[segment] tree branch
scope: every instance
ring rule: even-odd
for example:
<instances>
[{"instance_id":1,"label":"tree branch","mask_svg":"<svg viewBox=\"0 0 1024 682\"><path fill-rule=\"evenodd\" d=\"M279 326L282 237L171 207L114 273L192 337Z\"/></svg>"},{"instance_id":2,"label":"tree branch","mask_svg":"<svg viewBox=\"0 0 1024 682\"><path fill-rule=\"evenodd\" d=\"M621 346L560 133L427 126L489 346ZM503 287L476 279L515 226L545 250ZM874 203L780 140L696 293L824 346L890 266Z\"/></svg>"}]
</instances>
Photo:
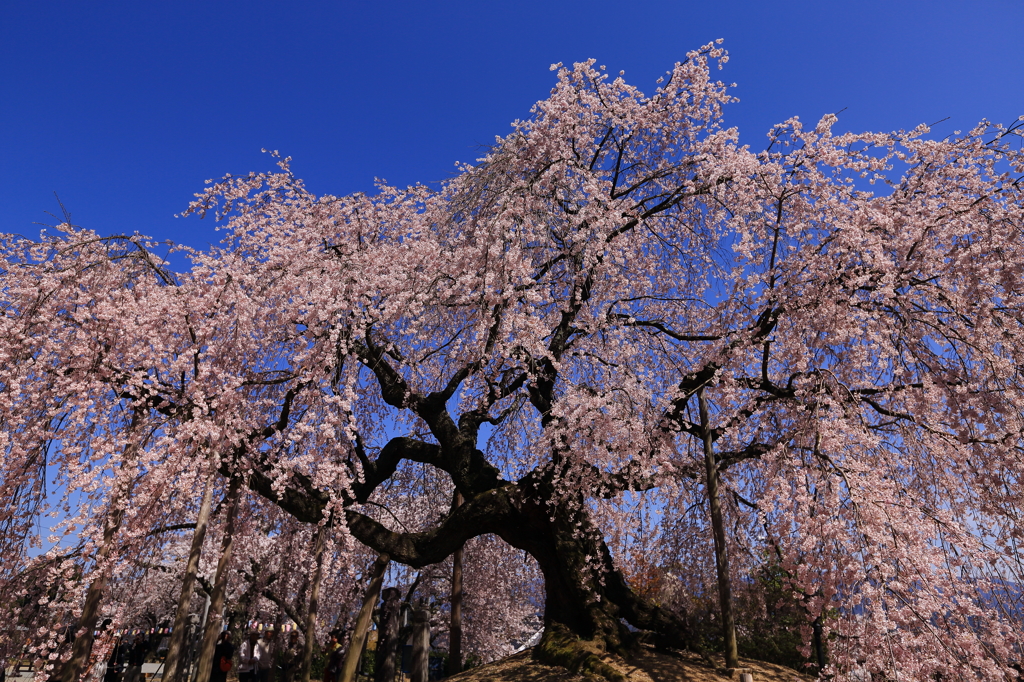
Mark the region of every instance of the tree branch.
<instances>
[{"instance_id":1,"label":"tree branch","mask_svg":"<svg viewBox=\"0 0 1024 682\"><path fill-rule=\"evenodd\" d=\"M393 560L417 568L440 562L453 553L468 539L482 534L496 532L503 519L507 520L513 512L508 493L513 486L509 485L502 488L489 491L468 499L435 528L425 532L407 533L391 531L380 523L352 509L346 511L346 519L349 528L355 538L376 551L389 554Z\"/></svg>"},{"instance_id":2,"label":"tree branch","mask_svg":"<svg viewBox=\"0 0 1024 682\"><path fill-rule=\"evenodd\" d=\"M159 527L150 531L146 536L153 536L161 533L182 530L195 529L197 524L193 522L191 523L186 523Z\"/></svg>"}]
</instances>

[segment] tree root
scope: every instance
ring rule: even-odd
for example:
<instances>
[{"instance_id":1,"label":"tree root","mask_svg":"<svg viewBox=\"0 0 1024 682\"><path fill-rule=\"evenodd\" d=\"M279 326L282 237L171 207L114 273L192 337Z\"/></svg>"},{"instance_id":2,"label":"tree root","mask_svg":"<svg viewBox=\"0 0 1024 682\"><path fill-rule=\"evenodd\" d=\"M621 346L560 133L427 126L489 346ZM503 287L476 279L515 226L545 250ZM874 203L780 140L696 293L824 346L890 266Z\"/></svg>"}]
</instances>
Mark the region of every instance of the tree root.
<instances>
[{"instance_id":1,"label":"tree root","mask_svg":"<svg viewBox=\"0 0 1024 682\"><path fill-rule=\"evenodd\" d=\"M563 667L572 672L581 674L589 678L611 682L627 682L627 677L600 658L604 648L595 642L582 641L567 628L559 623L552 623L546 630L539 644L534 651L534 658L540 662Z\"/></svg>"}]
</instances>

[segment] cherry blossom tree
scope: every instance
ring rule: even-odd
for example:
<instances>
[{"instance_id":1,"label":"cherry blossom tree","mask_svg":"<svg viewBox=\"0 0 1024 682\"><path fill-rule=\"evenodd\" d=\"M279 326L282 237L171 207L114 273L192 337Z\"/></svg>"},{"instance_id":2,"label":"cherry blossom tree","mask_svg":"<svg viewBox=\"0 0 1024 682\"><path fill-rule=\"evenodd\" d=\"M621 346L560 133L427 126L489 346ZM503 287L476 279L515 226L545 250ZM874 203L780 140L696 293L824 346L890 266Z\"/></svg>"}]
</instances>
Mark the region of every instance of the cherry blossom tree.
<instances>
[{"instance_id":1,"label":"cherry blossom tree","mask_svg":"<svg viewBox=\"0 0 1024 682\"><path fill-rule=\"evenodd\" d=\"M924 126L909 132L835 135L833 115L806 131L796 118L771 131L766 152L751 152L721 120L728 89L710 77L709 63L726 57L710 44L673 69L651 97L587 62L559 69L557 87L485 157L439 189L381 187L378 196L314 197L287 170L215 183L193 206L193 212L217 211L228 219L230 260L210 268L259 293L301 343L280 360L294 376L280 385L305 415L281 431L295 444L286 481L274 467L253 473L252 488L307 523L343 512L350 532L361 542L413 567L440 562L470 537L489 532L535 557L546 582L546 635L539 652L552 660L579 660L572 634L617 650L633 640L623 621L674 647L688 644L683 619L631 590L608 547L593 505L631 492L703 484L704 442L712 443L723 495L740 495L751 511L749 541L776 548L813 621L831 608L842 615L826 624L838 668L852 662L923 679L932 673L997 675L1012 662L1019 631L1008 602L1017 569L1014 485L1019 447L1021 152L1011 144L1018 129L985 124L944 141L928 140ZM445 473L467 502L442 513L424 500L420 526L408 529L369 511L393 493L387 484L411 461ZM324 487L324 460L303 459L331 444L340 488ZM698 420L697 393L707 398L709 415Z\"/></svg>"},{"instance_id":2,"label":"cherry blossom tree","mask_svg":"<svg viewBox=\"0 0 1024 682\"><path fill-rule=\"evenodd\" d=\"M119 537L128 525L153 519L152 488L159 485L160 475L141 477L140 470L159 471L160 463L149 458L153 432L145 427L145 409L110 400L110 386L99 369L107 358L128 364L137 353L130 338L110 333L124 322L117 315L130 315L151 286L164 284L169 274L143 237L102 237L64 223L56 234L35 242L14 237L5 240L3 264L3 376L0 380L4 493L15 503L3 520L4 580L1 589L9 621L23 627L40 618L52 627L43 649L53 651L59 645L53 634L62 629L75 644L62 668L61 679L75 679L86 664L105 589L124 546ZM28 530L44 514L59 518L44 541ZM45 540L53 546L49 551L31 558ZM69 548L61 540L78 537L77 547ZM83 581L89 585L83 593L73 589ZM58 490L47 493L47 483Z\"/></svg>"},{"instance_id":3,"label":"cherry blossom tree","mask_svg":"<svg viewBox=\"0 0 1024 682\"><path fill-rule=\"evenodd\" d=\"M237 480L302 524L322 524L414 570L441 563L466 544L467 585L473 585L473 538L496 538L535 561L545 587L540 658L615 677L580 638L607 650L628 651L640 630L663 648L690 646L689 616L653 599L636 564L636 500L643 496L661 546L704 555L673 562L704 574L676 576L681 586L723 578L706 570L712 550L706 484L717 477L722 522L718 545L735 576L769 553L808 617L805 639L810 645L814 623L829 646L829 674L858 667L906 679L1002 677L1019 661L1021 413L1023 155L1017 142L1021 127L985 124L943 140L929 139L927 127L891 133L836 134L831 114L808 130L795 118L771 130L765 151L752 151L722 119L731 96L710 70L728 59L718 43L693 51L647 95L590 61L561 67L551 94L481 159L438 188L380 186L377 195L314 196L281 160L281 170L212 182L188 211L223 218L228 236L175 282L137 278L103 310L110 324L133 318L150 339L120 324L123 337L89 351L54 334L53 376L76 378L59 393L77 415L94 403L123 416L102 430L121 464L146 458L128 517L184 481ZM23 397L24 374L3 378L5 457L26 457L30 446L13 444L24 424L52 407ZM91 518L91 558L100 566L104 523L118 516L98 511ZM97 479L92 474L71 484L97 492ZM35 479L11 477L11 484L35 492ZM76 423L83 434L98 418L82 416ZM3 333L19 333L5 315Z\"/></svg>"}]
</instances>

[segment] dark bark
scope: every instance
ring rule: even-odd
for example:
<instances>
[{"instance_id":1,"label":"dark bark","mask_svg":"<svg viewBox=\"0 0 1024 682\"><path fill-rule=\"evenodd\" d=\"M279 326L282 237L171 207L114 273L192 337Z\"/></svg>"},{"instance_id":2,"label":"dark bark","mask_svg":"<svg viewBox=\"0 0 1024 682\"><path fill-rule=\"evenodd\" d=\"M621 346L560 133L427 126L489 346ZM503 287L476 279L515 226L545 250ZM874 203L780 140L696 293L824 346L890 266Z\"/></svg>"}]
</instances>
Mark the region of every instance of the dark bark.
<instances>
[{"instance_id":1,"label":"dark bark","mask_svg":"<svg viewBox=\"0 0 1024 682\"><path fill-rule=\"evenodd\" d=\"M407 438L389 441L374 463L358 447L356 453L366 474L367 487L356 491L361 502L400 458L424 462L448 473L466 503L454 508L437 527L421 533L398 533L349 508L345 518L355 538L378 551L389 553L394 560L416 567L437 563L454 553L468 538L491 532L535 557L546 580L545 622L549 632L563 629L612 649L627 648L633 638L621 619L642 630L655 630L662 645L685 647L687 638L683 621L634 593L614 566L600 531L593 527L584 495L550 506L559 499L551 481L566 455L557 446L551 453L551 467L537 469L516 483L505 481L476 446L480 424L491 420L489 409L524 384L522 377L492 385L487 398L476 410L463 414L456 425L445 405L476 366L471 363L453 371L443 389L424 395L413 390L399 371L392 367L383 346L375 345L368 335L365 346L357 345L354 354L377 379L381 398L395 409L411 411L426 424L437 444L428 444ZM556 364L576 331L574 318L589 297L593 271L577 284L568 309L564 310L549 343L550 357L528 359L533 371L526 392L544 427L556 426L552 408L558 373ZM683 379L684 394L691 394L714 374L715 368L708 366Z\"/></svg>"},{"instance_id":2,"label":"dark bark","mask_svg":"<svg viewBox=\"0 0 1024 682\"><path fill-rule=\"evenodd\" d=\"M820 615L812 622L813 633L812 642L815 655L815 660L818 666L819 672L825 669L826 663L826 655L822 622L822 617Z\"/></svg>"},{"instance_id":3,"label":"dark bark","mask_svg":"<svg viewBox=\"0 0 1024 682\"><path fill-rule=\"evenodd\" d=\"M357 458L363 480L343 494L345 521L356 540L395 561L417 568L442 562L472 537L492 533L536 558L545 579L547 594L544 619L550 633L567 632L595 643L600 649L625 650L636 640L622 621L654 633L655 642L666 647L685 648L688 640L683 620L636 594L615 568L600 531L592 525L584 493L561 502L552 480L566 460L564 452L554 449L549 467L541 467L517 482L506 481L476 446L480 424L497 420L489 414L490 407L524 385L521 376L493 386L484 406L462 415L456 425L445 405L474 367L470 364L455 371L443 389L426 394L415 393L389 361L389 356L367 337L364 345L354 344L355 355L377 379L383 401L396 409L413 413L426 424L435 443L408 437L393 438L372 459L357 437L353 449L353 469ZM414 533L397 532L358 510L379 485L390 478L402 460L425 463L447 473L465 500L432 529ZM302 522L320 523L330 495L316 488L309 477L293 470L287 487L274 489L270 475L257 464L248 482L251 488ZM550 359L533 361L537 375L526 390L545 427L553 425L550 409L557 372ZM654 484L626 470L604 474L599 494L610 498L626 490L647 489ZM567 314L552 336L551 353L557 360L572 333L572 314ZM684 378L682 385L690 395L715 373L711 367ZM684 411L685 400L671 410Z\"/></svg>"},{"instance_id":4,"label":"dark bark","mask_svg":"<svg viewBox=\"0 0 1024 682\"><path fill-rule=\"evenodd\" d=\"M687 627L677 615L658 607L634 592L614 565L600 531L592 525L584 499L568 500L553 510L548 503L556 495L547 477L536 473L516 483L506 482L470 496L433 530L416 533L395 532L367 516L349 508L345 518L353 535L362 543L416 569L443 561L472 537L493 532L515 548L526 551L537 560L546 583L545 624L552 632L560 627L584 639L596 641L600 648L616 651L630 649L635 639L621 621L651 633L656 644L681 650L688 645ZM304 493L309 480L294 474L294 484L280 497L271 491L266 496L301 520L316 521L322 516L321 496ZM437 463L443 466L447 463L438 458Z\"/></svg>"},{"instance_id":5,"label":"dark bark","mask_svg":"<svg viewBox=\"0 0 1024 682\"><path fill-rule=\"evenodd\" d=\"M544 619L546 630L552 630L557 625L584 639L596 641L601 647L611 651L625 651L634 647L636 638L623 624L622 619L637 629L651 632L658 646L685 649L688 644L687 629L683 621L674 614L655 605L634 592L614 565L610 552L599 531L592 523L584 500L575 500L552 511L545 501L550 495L540 494L520 506L515 516L497 532L508 544L526 551L537 560L545 580L546 598Z\"/></svg>"}]
</instances>

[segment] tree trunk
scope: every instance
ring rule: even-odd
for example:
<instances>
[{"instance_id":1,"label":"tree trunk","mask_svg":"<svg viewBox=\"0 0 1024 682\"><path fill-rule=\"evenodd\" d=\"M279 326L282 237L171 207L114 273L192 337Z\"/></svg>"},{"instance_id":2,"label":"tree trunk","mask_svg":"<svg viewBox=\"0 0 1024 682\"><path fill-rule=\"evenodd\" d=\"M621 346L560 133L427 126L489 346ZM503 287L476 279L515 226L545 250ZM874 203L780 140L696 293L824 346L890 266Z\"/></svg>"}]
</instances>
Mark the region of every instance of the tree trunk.
<instances>
[{"instance_id":1,"label":"tree trunk","mask_svg":"<svg viewBox=\"0 0 1024 682\"><path fill-rule=\"evenodd\" d=\"M706 399L702 388L697 393L705 459L707 493L714 539L716 566L724 642L724 651L726 668L738 668L738 654L732 603L731 584L724 526L720 501L718 492L719 474L713 444Z\"/></svg>"},{"instance_id":2,"label":"tree trunk","mask_svg":"<svg viewBox=\"0 0 1024 682\"><path fill-rule=\"evenodd\" d=\"M357 618L355 626L350 639L349 648L346 654L339 682L354 682L373 611L378 599L385 572L390 561L390 557L386 554L381 554L374 563L370 575L370 581L365 594L363 603Z\"/></svg>"},{"instance_id":3,"label":"tree trunk","mask_svg":"<svg viewBox=\"0 0 1024 682\"><path fill-rule=\"evenodd\" d=\"M603 662L594 650L628 654L637 644L636 635L623 624L623 620L637 629L652 632L654 644L662 648L686 649L688 645L687 626L678 616L653 604L634 592L614 565L610 552L598 529L592 523L584 500L572 500L553 509L547 503L553 496L542 489L530 495L507 520L501 519L492 527L506 542L529 553L537 560L545 580L546 598L544 619L545 633L534 654L540 661L565 667L574 672L594 674L609 680L624 680L619 673Z\"/></svg>"},{"instance_id":4,"label":"tree trunk","mask_svg":"<svg viewBox=\"0 0 1024 682\"><path fill-rule=\"evenodd\" d=\"M627 654L636 646L636 638L623 623L622 618L642 629L656 629L649 613L644 612L645 605L631 590L620 573L613 567L610 554L603 542L585 532L574 534L571 514L556 513L556 520L547 534L555 536L544 551L535 553L545 578L546 598L544 620L544 634L539 645L534 650L534 657L542 663L562 666L573 672L617 682L623 682L627 679L601 659L601 653L606 651ZM680 623L678 629L668 629L672 634L681 637L684 629ZM588 557L597 558L597 566Z\"/></svg>"},{"instance_id":5,"label":"tree trunk","mask_svg":"<svg viewBox=\"0 0 1024 682\"><path fill-rule=\"evenodd\" d=\"M300 682L310 682L310 675L316 632L316 625L319 602L319 594L322 577L323 557L328 527L325 523L317 529L314 547L314 574L312 579L305 631L305 640L302 655L300 678Z\"/></svg>"},{"instance_id":6,"label":"tree trunk","mask_svg":"<svg viewBox=\"0 0 1024 682\"><path fill-rule=\"evenodd\" d=\"M53 679L59 682L76 682L87 662L91 653L100 606L110 570L106 563L114 545L114 539L122 524L123 518L123 510L117 508L120 495L114 493L110 505L112 510L105 524L102 543L96 559L96 576L92 581L88 589L82 613L76 625L77 633L72 648L71 658L65 662Z\"/></svg>"},{"instance_id":7,"label":"tree trunk","mask_svg":"<svg viewBox=\"0 0 1024 682\"><path fill-rule=\"evenodd\" d=\"M812 639L816 662L818 666L818 672L823 671L826 665L826 660L822 621L820 614L813 622L812 627L813 634Z\"/></svg>"},{"instance_id":8,"label":"tree trunk","mask_svg":"<svg viewBox=\"0 0 1024 682\"><path fill-rule=\"evenodd\" d=\"M394 682L397 664L397 656L399 641L399 620L401 592L396 588L392 587L383 590L382 596L383 600L378 627L378 639L376 657L375 682Z\"/></svg>"},{"instance_id":9,"label":"tree trunk","mask_svg":"<svg viewBox=\"0 0 1024 682\"><path fill-rule=\"evenodd\" d=\"M546 581L545 638L534 654L544 660L578 670L589 670L613 680L616 674L591 649L628 652L636 645L636 637L625 624L646 632L655 645L663 648L688 649L690 638L684 619L635 593L615 566L601 531L593 524L584 492L568 499L553 484L556 468L535 471L514 484L503 483L474 495L449 515L436 532L398 533L353 510L346 510L346 523L355 538L383 554L416 568L438 563L455 552L466 539L483 534L495 534L512 546L535 557ZM273 491L268 478L253 477L252 488L301 520L313 524L321 521L326 502L307 491L294 488L284 498ZM346 662L348 676L341 682L352 682L366 628L356 627ZM359 618L368 626L379 584L367 598ZM578 640L591 640L586 646Z\"/></svg>"},{"instance_id":10,"label":"tree trunk","mask_svg":"<svg viewBox=\"0 0 1024 682\"><path fill-rule=\"evenodd\" d=\"M177 682L182 648L185 636L186 624L203 544L205 539L210 512L216 475L216 470L211 467L205 486L203 496L198 514L187 564L173 624L169 646L165 659L163 679L166 682Z\"/></svg>"},{"instance_id":11,"label":"tree trunk","mask_svg":"<svg viewBox=\"0 0 1024 682\"><path fill-rule=\"evenodd\" d=\"M197 669L196 682L205 682L209 679L214 663L214 657L217 640L223 629L223 613L228 577L228 569L232 555L234 527L241 491L241 480L237 476L230 481L226 496L227 511L219 561L217 566L207 619Z\"/></svg>"},{"instance_id":12,"label":"tree trunk","mask_svg":"<svg viewBox=\"0 0 1024 682\"><path fill-rule=\"evenodd\" d=\"M449 656L447 670L449 677L462 671L462 610L463 588L463 556L464 548L461 546L454 552L450 603L451 611ZM461 505L463 500L462 495L456 490L453 505L453 509Z\"/></svg>"}]
</instances>

